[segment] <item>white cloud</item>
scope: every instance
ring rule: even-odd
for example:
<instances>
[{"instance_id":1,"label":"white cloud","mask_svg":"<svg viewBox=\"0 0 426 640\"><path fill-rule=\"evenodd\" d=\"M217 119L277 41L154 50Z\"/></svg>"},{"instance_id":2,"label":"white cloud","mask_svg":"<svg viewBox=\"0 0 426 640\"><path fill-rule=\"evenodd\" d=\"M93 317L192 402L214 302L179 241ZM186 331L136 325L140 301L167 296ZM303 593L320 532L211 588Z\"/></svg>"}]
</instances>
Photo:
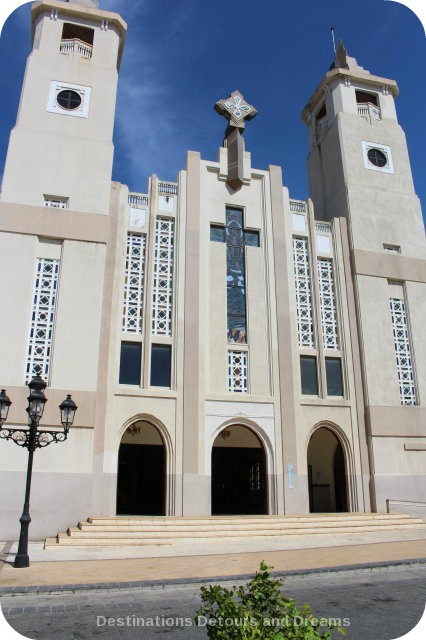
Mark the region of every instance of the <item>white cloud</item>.
<instances>
[{"instance_id":1,"label":"white cloud","mask_svg":"<svg viewBox=\"0 0 426 640\"><path fill-rule=\"evenodd\" d=\"M155 53L145 42L143 37L132 37L130 32L124 51L124 62L120 73L116 115L115 143L117 151L117 169L114 173L119 173L118 179L127 182L132 190L145 191L147 176L154 173L167 180L175 180L178 169L183 166L185 152L184 135L185 127L181 127L187 118L184 106L176 103L175 96L180 80L167 73L161 53L161 48L156 47ZM108 3L112 10L118 10L121 4L123 18L136 28L135 21L144 21L144 12L153 6L149 1L139 1L137 11L133 8L129 15L127 3L122 0L105 0L102 4L104 9ZM182 33L192 10L192 3L180 7L174 15L168 15L167 36L168 42Z\"/></svg>"},{"instance_id":2,"label":"white cloud","mask_svg":"<svg viewBox=\"0 0 426 640\"><path fill-rule=\"evenodd\" d=\"M115 142L121 153L121 163L126 160L128 180L132 189L144 191L146 187L146 175L152 172L168 172L170 164L176 153L177 140L179 136L177 124L172 105L173 87L160 79L156 73L155 61L150 60L150 54L141 44L137 46L128 46L125 55L132 61L120 77L116 116L116 127ZM174 179L174 176L166 175L163 179Z\"/></svg>"}]
</instances>

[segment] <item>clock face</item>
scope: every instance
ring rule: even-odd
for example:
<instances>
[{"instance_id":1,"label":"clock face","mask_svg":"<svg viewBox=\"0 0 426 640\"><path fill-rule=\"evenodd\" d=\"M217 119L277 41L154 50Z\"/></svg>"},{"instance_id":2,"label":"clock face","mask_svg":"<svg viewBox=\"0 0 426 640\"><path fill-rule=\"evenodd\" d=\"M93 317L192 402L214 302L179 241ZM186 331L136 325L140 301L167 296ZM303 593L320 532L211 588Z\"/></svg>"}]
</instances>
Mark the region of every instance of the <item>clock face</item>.
<instances>
[{"instance_id":1,"label":"clock face","mask_svg":"<svg viewBox=\"0 0 426 640\"><path fill-rule=\"evenodd\" d=\"M130 226L140 228L145 226L146 215L146 211L143 209L131 208L130 211Z\"/></svg>"}]
</instances>

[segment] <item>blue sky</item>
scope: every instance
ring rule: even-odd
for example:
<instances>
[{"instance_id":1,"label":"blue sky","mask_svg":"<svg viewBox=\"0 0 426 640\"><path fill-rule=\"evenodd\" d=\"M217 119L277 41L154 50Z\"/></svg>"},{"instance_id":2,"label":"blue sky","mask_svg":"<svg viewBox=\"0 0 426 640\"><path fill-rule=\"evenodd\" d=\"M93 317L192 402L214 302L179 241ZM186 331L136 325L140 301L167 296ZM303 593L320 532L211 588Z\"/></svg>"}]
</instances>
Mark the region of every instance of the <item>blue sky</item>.
<instances>
[{"instance_id":1,"label":"blue sky","mask_svg":"<svg viewBox=\"0 0 426 640\"><path fill-rule=\"evenodd\" d=\"M337 39L342 38L348 52L373 73L398 80L401 94L397 102L399 120L406 133L417 193L426 204L426 126L425 39L423 27L415 14L401 4L379 0L305 0L299 3L280 0L242 0L232 3L222 0L100 0L103 8L121 13L129 26L118 90L113 179L128 184L132 190L144 192L151 172L166 180L174 180L179 169L184 168L186 149L199 150L203 158L214 159L222 140L226 122L213 111L214 102L238 88L258 110L258 116L246 126L246 148L252 152L252 165L263 170L270 164L282 165L284 181L294 198L306 198L308 194L306 170L307 134L299 113L331 63L333 56L330 28L334 24ZM0 41L2 68L0 87L2 98L0 130L0 170L2 174L9 132L15 121L26 58L30 49L29 3L14 11L6 23Z\"/></svg>"}]
</instances>

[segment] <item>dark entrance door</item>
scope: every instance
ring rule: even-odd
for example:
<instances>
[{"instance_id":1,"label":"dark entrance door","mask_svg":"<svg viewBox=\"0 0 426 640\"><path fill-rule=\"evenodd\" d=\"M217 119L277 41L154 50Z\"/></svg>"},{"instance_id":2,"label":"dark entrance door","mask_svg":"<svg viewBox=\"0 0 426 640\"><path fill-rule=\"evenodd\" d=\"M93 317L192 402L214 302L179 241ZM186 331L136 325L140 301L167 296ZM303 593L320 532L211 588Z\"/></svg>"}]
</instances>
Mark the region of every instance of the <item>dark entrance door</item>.
<instances>
[{"instance_id":1,"label":"dark entrance door","mask_svg":"<svg viewBox=\"0 0 426 640\"><path fill-rule=\"evenodd\" d=\"M165 515L164 505L165 501L165 447L160 445L126 444L122 443L119 448L117 490L117 515Z\"/></svg>"},{"instance_id":2,"label":"dark entrance door","mask_svg":"<svg viewBox=\"0 0 426 640\"><path fill-rule=\"evenodd\" d=\"M348 511L346 478L345 469L345 464L343 448L339 441L334 456L334 478L335 494L336 512L344 512Z\"/></svg>"},{"instance_id":3,"label":"dark entrance door","mask_svg":"<svg viewBox=\"0 0 426 640\"><path fill-rule=\"evenodd\" d=\"M212 452L212 515L261 515L267 513L266 496L266 469L264 452L262 448L213 447Z\"/></svg>"}]
</instances>

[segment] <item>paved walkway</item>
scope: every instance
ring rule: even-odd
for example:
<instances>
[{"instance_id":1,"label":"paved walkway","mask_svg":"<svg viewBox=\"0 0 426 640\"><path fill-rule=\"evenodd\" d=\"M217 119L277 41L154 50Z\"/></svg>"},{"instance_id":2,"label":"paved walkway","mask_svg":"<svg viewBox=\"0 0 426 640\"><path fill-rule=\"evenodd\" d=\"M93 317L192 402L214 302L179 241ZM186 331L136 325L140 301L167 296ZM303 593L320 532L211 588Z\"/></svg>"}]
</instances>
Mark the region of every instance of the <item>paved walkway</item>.
<instances>
[{"instance_id":1,"label":"paved walkway","mask_svg":"<svg viewBox=\"0 0 426 640\"><path fill-rule=\"evenodd\" d=\"M275 571L280 572L345 567L418 559L423 559L426 563L426 539L405 540L356 544L345 544L340 546L337 540L327 546L310 546L311 539L305 542L306 548L296 548L270 551L261 548L262 541L258 540L258 550L247 551L242 546L241 553L233 553L189 555L175 555L151 557L72 560L62 560L59 553L57 561L33 561L28 569L15 569L12 565L13 557L8 549L4 549L0 582L0 587L10 589L16 587L58 585L96 585L108 583L127 583L145 581L179 581L228 576L240 576L254 573L262 560L273 566ZM179 554L179 547L175 547L175 553ZM145 554L149 551L145 548Z\"/></svg>"},{"instance_id":2,"label":"paved walkway","mask_svg":"<svg viewBox=\"0 0 426 640\"><path fill-rule=\"evenodd\" d=\"M100 640L160 640L163 634L163 640L207 640L206 626L196 627L192 622L200 604L199 585L191 584L153 588L145 586L134 588L64 591L57 593L32 592L1 597L1 608L10 626L25 637L40 640L71 640L96 638ZM286 577L283 589L283 596L294 598L298 604L311 603L315 616L341 618L348 633L344 640L388 640L402 637L417 624L424 610L425 598L425 566L412 565L365 571L350 571L319 573ZM235 579L221 584L229 588L235 583Z\"/></svg>"}]
</instances>

